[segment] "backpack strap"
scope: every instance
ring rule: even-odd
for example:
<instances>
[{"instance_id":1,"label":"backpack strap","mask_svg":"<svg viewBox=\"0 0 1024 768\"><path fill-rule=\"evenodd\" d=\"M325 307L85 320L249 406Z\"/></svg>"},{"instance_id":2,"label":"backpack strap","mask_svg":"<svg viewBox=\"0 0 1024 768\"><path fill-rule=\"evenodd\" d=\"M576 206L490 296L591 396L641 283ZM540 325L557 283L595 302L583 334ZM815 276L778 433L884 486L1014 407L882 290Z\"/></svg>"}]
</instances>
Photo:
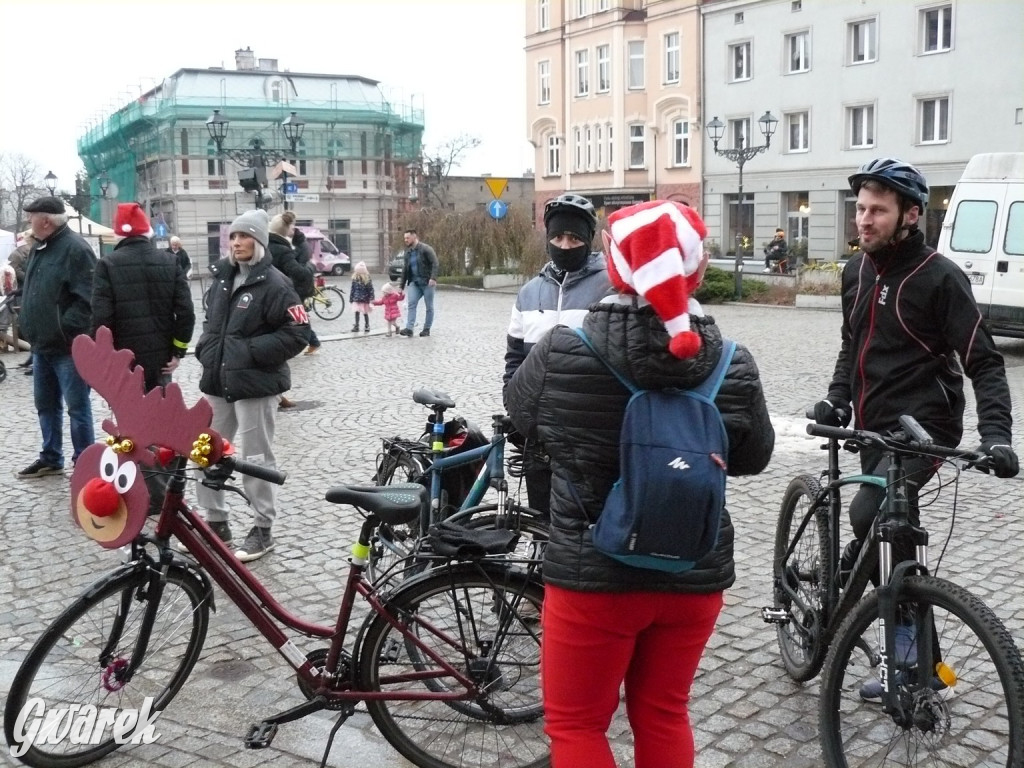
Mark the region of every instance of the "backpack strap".
<instances>
[{"instance_id":1,"label":"backpack strap","mask_svg":"<svg viewBox=\"0 0 1024 768\"><path fill-rule=\"evenodd\" d=\"M723 337L722 353L714 370L700 385L690 390L713 403L724 379L736 349L736 343L732 340Z\"/></svg>"},{"instance_id":2,"label":"backpack strap","mask_svg":"<svg viewBox=\"0 0 1024 768\"><path fill-rule=\"evenodd\" d=\"M636 385L619 371L600 353L586 334L581 328L574 328L575 332L595 355L619 380L630 392L634 394L640 390Z\"/></svg>"}]
</instances>

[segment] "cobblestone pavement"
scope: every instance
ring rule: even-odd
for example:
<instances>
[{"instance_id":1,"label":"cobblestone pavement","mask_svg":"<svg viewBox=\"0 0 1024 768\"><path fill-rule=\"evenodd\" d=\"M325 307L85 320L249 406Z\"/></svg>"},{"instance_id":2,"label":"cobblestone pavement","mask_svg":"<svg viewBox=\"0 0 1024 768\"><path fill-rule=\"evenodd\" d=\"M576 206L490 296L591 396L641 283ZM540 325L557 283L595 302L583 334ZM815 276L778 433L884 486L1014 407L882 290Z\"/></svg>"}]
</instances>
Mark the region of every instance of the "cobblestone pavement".
<instances>
[{"instance_id":1,"label":"cobblestone pavement","mask_svg":"<svg viewBox=\"0 0 1024 768\"><path fill-rule=\"evenodd\" d=\"M335 483L369 481L381 436L417 436L427 413L409 397L416 385L444 387L458 401L458 412L485 426L500 406L500 377L511 295L447 290L438 293L436 319L431 338L385 338L378 312L373 333L348 334L350 311L332 323L314 322L325 342L319 355L294 359L291 397L300 407L278 415L276 449L289 480L280 492L281 512L275 531L277 550L251 567L277 596L300 616L331 621L341 592L347 549L358 527L355 512L323 502L323 492ZM700 668L691 703L701 768L803 768L821 764L816 737L817 681L800 686L787 678L779 662L773 629L761 622L758 609L770 601L770 559L778 504L791 475L819 469L824 456L803 432L805 407L824 394L840 339L838 313L775 307L725 306L710 309L727 335L747 343L759 363L778 438L773 462L761 476L730 481L729 502L736 528L738 578ZM157 724L161 737L154 744L127 748L100 763L105 766L306 766L318 763L332 720L325 715L282 726L270 750L248 751L241 746L247 725L300 701L290 670L221 593L204 650L191 678ZM0 696L5 697L20 660L53 617L100 574L117 564L118 556L87 541L68 519L68 479L59 476L20 482L13 474L36 457L39 441L29 379L14 366L20 355L5 355L11 375L0 387L7 458L0 482L4 500L0 513ZM977 474L960 484L961 510L941 571L981 596L1024 644L1024 575L1019 542L1024 541L1024 480L998 481ZM392 768L407 765L376 732L365 712L357 712L339 732L329 765ZM1001 340L1015 400L1017 451L1023 455L1024 341ZM949 528L952 494L947 492L926 512L935 558ZM611 730L620 765L632 766L628 726L621 711ZM178 376L189 401L197 397L198 365L189 357ZM235 531L247 529L246 509L240 505L235 514ZM98 436L105 409L94 399ZM305 652L316 644L296 638Z\"/></svg>"}]
</instances>

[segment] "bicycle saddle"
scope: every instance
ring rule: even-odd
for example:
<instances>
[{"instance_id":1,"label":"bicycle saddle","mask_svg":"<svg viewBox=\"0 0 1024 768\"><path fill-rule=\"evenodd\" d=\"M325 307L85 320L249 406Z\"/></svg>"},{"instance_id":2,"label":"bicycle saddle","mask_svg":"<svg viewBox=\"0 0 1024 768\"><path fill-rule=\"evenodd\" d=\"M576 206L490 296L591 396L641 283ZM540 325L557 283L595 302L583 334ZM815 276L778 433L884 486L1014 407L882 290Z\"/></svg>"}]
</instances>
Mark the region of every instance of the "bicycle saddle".
<instances>
[{"instance_id":1,"label":"bicycle saddle","mask_svg":"<svg viewBox=\"0 0 1024 768\"><path fill-rule=\"evenodd\" d=\"M413 393L413 401L419 404L429 406L440 406L446 408L454 408L456 404L454 400L446 393L439 390L435 390L427 388L418 388Z\"/></svg>"},{"instance_id":2,"label":"bicycle saddle","mask_svg":"<svg viewBox=\"0 0 1024 768\"><path fill-rule=\"evenodd\" d=\"M325 497L328 502L339 504L349 504L377 516L384 524L397 525L408 523L418 518L422 510L427 504L427 490L424 486L414 483L400 483L386 486L363 485L337 486L328 490Z\"/></svg>"}]
</instances>

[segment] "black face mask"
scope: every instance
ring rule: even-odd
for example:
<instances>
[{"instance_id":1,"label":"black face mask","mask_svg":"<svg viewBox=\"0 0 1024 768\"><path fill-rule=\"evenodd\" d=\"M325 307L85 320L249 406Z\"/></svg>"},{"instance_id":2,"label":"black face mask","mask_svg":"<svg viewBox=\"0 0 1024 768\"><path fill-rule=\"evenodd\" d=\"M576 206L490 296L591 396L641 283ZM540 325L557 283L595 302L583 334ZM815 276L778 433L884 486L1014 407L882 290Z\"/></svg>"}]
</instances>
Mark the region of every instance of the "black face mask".
<instances>
[{"instance_id":1,"label":"black face mask","mask_svg":"<svg viewBox=\"0 0 1024 768\"><path fill-rule=\"evenodd\" d=\"M586 264L589 253L589 246L585 244L569 249L563 249L549 242L547 245L547 255L559 271L572 272L580 270Z\"/></svg>"}]
</instances>

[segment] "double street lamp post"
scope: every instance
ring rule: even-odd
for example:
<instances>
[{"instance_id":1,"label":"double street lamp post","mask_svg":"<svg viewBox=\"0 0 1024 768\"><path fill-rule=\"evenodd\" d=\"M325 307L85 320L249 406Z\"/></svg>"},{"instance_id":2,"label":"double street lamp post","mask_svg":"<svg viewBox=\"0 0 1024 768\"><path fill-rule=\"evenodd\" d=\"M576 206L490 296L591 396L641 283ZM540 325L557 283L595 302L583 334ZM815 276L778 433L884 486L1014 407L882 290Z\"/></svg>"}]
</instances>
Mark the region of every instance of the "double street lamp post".
<instances>
[{"instance_id":1,"label":"double street lamp post","mask_svg":"<svg viewBox=\"0 0 1024 768\"><path fill-rule=\"evenodd\" d=\"M240 184L245 192L256 192L256 208L265 208L271 201L271 197L263 193L267 183L266 167L285 159L283 150L266 147L261 139L257 137L251 139L247 148L227 148L222 145L227 136L229 120L220 114L220 110L216 108L206 122L209 135L214 142L218 153L228 157L244 167L238 174ZM291 148L291 156L295 156L298 144L303 134L305 124L293 110L280 124ZM287 183L288 172L282 172L283 183ZM288 209L287 199L283 208Z\"/></svg>"},{"instance_id":2,"label":"double street lamp post","mask_svg":"<svg viewBox=\"0 0 1024 768\"><path fill-rule=\"evenodd\" d=\"M52 197L57 195L57 187L58 177L51 171L48 172L44 178L44 184ZM106 199L108 191L111 186L111 182L109 178L104 172L96 179L101 193L100 197L101 201ZM80 209L75 216L68 217L78 219L78 232L82 235L82 213ZM86 197L89 201L94 197L90 195L75 196L78 197ZM105 211L103 211L101 204L100 219L104 218ZM116 194L116 189L113 194Z\"/></svg>"},{"instance_id":3,"label":"double street lamp post","mask_svg":"<svg viewBox=\"0 0 1024 768\"><path fill-rule=\"evenodd\" d=\"M743 169L746 162L758 154L767 150L779 120L767 110L758 120L758 126L765 140L762 146L744 146L744 135L739 132L735 138L737 147L729 149L719 149L719 142L724 134L725 124L716 116L706 125L706 129L712 140L715 154L735 162L738 167L738 199L737 216L742 219L743 201ZM742 298L742 280L743 258L742 250L737 242L735 250L735 280L734 297L737 301Z\"/></svg>"}]
</instances>

